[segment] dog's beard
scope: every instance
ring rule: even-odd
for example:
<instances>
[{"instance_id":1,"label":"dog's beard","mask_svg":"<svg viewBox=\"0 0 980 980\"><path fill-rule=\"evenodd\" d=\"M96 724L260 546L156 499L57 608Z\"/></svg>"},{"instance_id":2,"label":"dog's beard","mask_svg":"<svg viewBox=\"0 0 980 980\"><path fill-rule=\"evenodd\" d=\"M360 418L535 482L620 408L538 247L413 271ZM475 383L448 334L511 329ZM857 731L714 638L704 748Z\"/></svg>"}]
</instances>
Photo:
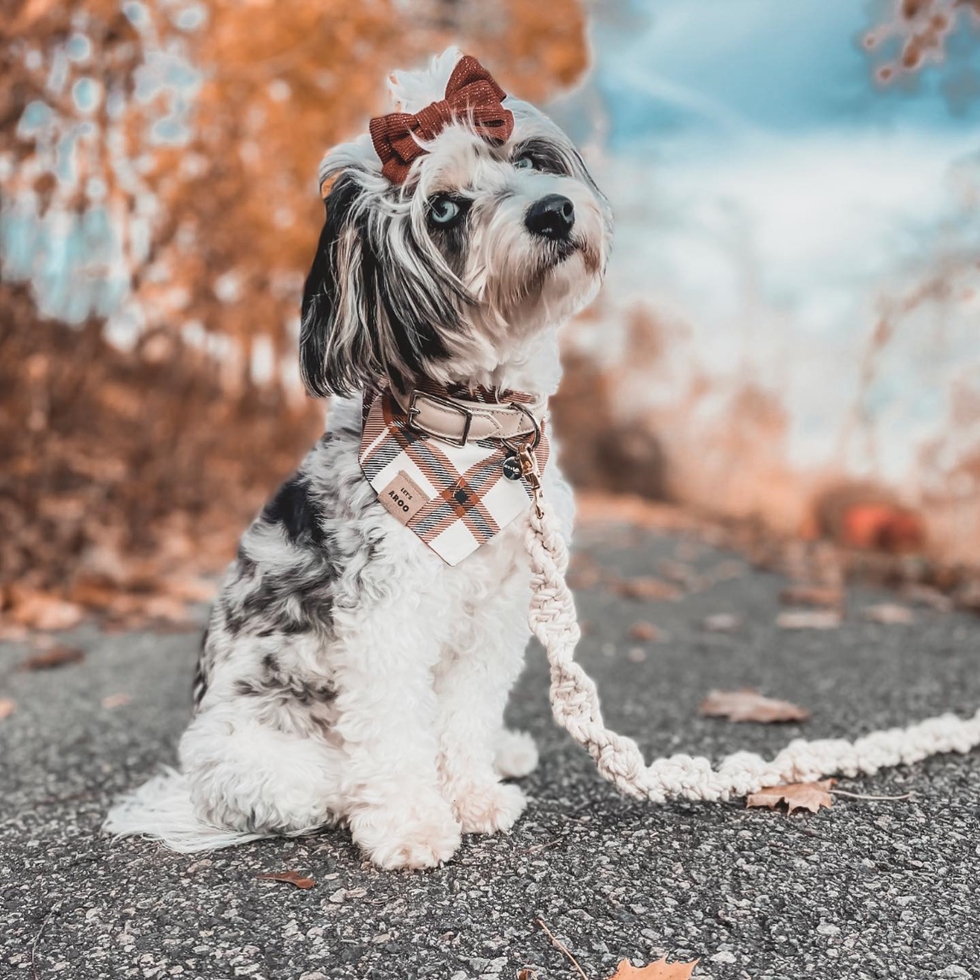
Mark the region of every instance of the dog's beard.
<instances>
[{"instance_id":1,"label":"dog's beard","mask_svg":"<svg viewBox=\"0 0 980 980\"><path fill-rule=\"evenodd\" d=\"M547 307L556 318L566 317L582 308L594 295L601 276L600 217L583 206L582 227L567 239L549 240L531 235L524 226L523 213L524 202L513 200L500 205L484 219L477 212L468 243L469 252L463 277L464 286L488 319L508 324L519 315L528 316L537 321L543 317L533 316L536 307Z\"/></svg>"}]
</instances>

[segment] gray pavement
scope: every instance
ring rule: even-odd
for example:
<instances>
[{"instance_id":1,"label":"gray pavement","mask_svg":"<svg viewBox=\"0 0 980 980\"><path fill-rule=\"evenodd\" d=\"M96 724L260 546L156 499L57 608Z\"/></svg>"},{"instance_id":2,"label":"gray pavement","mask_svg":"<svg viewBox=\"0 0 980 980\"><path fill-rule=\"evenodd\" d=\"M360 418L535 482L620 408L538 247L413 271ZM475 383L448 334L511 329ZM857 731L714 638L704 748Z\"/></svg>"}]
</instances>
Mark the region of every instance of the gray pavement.
<instances>
[{"instance_id":1,"label":"gray pavement","mask_svg":"<svg viewBox=\"0 0 980 980\"><path fill-rule=\"evenodd\" d=\"M607 980L619 959L702 958L694 977L753 980L816 978L980 978L980 753L947 757L839 785L855 793L914 796L897 802L839 798L833 809L801 817L744 808L743 803L653 806L623 799L595 776L591 762L550 720L544 656L536 649L511 704L511 722L534 733L543 754L540 768L524 782L533 803L512 835L468 839L451 865L425 873L384 874L365 865L343 830L304 840L270 841L202 856L177 856L145 841L109 841L98 832L110 798L173 761L175 741L187 719L197 635L104 635L86 627L70 637L88 652L83 663L40 674L13 670L25 648L0 645L0 695L15 698L19 710L0 725L0 976L32 978L170 977L317 980L324 978L513 978L525 967L539 980L579 976L534 922L539 916L575 954L590 980ZM600 686L608 723L637 738L648 755L687 751L719 757L739 747L773 753L795 736L855 735L949 710L970 713L980 704L980 619L919 609L911 626L865 622L859 608L883 596L851 589L848 616L840 630L788 632L775 626L780 578L753 571L733 556L702 548L694 565L733 576L675 602L636 602L599 587L579 593L580 616L589 626L579 656ZM805 725L750 725L697 717L697 704L709 688L734 689L748 684L812 709ZM620 531L584 535L582 546L602 564L628 575L650 574L692 546L678 537ZM257 874L288 869L311 875L317 884L308 891L256 880ZM725 612L745 618L739 633L710 633L701 628L705 615ZM642 618L668 633L661 642L637 643L626 634ZM106 709L103 698L128 693L130 703Z\"/></svg>"}]
</instances>

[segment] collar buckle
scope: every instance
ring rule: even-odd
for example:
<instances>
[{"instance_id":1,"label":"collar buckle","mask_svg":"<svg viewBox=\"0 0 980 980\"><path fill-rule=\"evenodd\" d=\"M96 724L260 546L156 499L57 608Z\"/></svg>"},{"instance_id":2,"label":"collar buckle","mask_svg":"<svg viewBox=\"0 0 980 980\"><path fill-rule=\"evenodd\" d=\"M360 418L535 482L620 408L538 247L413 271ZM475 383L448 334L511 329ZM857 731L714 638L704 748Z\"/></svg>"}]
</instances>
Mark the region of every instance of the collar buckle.
<instances>
[{"instance_id":1,"label":"collar buckle","mask_svg":"<svg viewBox=\"0 0 980 980\"><path fill-rule=\"evenodd\" d=\"M474 417L471 411L448 399L422 391L414 388L407 414L407 423L410 427L427 435L435 435L416 422L416 416L420 413L421 409L417 404L420 397L458 414L463 418L463 428L462 435L458 437L452 437L441 433L436 436L454 445L461 447L466 445L472 423Z\"/></svg>"}]
</instances>

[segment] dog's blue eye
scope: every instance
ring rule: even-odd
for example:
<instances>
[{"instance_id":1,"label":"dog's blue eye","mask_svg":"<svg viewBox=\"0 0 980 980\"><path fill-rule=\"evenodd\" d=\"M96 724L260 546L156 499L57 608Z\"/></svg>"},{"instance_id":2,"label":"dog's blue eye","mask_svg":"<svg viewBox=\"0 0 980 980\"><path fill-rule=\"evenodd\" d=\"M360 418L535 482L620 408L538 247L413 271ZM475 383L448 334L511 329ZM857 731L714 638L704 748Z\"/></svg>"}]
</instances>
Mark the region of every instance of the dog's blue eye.
<instances>
[{"instance_id":1,"label":"dog's blue eye","mask_svg":"<svg viewBox=\"0 0 980 980\"><path fill-rule=\"evenodd\" d=\"M513 164L514 168L519 170L528 169L534 169L534 163L533 158L528 154L520 156L513 160Z\"/></svg>"},{"instance_id":2,"label":"dog's blue eye","mask_svg":"<svg viewBox=\"0 0 980 980\"><path fill-rule=\"evenodd\" d=\"M429 218L436 224L445 226L454 223L461 214L461 206L449 197L440 195L432 199L429 203Z\"/></svg>"}]
</instances>

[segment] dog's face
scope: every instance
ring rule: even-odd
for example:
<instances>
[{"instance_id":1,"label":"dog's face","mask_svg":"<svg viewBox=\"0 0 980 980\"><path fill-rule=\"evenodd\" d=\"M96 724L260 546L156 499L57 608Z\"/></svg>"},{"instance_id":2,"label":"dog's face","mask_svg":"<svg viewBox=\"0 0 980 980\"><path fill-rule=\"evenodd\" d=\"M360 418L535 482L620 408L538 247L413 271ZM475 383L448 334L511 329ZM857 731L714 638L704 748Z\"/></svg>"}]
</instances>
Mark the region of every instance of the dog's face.
<instances>
[{"instance_id":1,"label":"dog's face","mask_svg":"<svg viewBox=\"0 0 980 980\"><path fill-rule=\"evenodd\" d=\"M561 130L530 105L508 98L504 104L514 115L513 135L501 146L482 140L464 119L445 127L413 163L405 183L393 184L381 175L381 164L368 138L336 148L323 162L320 179L331 188L326 199L326 221L304 294L300 360L307 387L316 394L349 394L388 374L398 383L421 374L443 382L488 376L531 338L562 323L594 297L606 265L611 238L611 212L580 157ZM431 72L402 77L400 95L409 113L440 98L457 55L449 51L434 62Z\"/></svg>"}]
</instances>

